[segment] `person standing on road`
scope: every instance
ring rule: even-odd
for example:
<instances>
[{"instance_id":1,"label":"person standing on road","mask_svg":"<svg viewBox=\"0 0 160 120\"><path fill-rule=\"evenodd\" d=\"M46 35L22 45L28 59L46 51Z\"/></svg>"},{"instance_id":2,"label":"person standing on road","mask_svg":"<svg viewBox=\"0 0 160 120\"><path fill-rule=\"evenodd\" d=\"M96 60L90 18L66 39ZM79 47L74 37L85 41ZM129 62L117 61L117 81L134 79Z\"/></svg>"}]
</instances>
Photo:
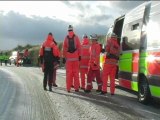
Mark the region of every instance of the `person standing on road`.
<instances>
[{"instance_id":1,"label":"person standing on road","mask_svg":"<svg viewBox=\"0 0 160 120\"><path fill-rule=\"evenodd\" d=\"M17 51L17 55L16 62L16 66L19 67L20 63L19 64L20 57L20 53L21 52Z\"/></svg>"},{"instance_id":2,"label":"person standing on road","mask_svg":"<svg viewBox=\"0 0 160 120\"><path fill-rule=\"evenodd\" d=\"M48 81L49 91L52 91L53 77L53 70L55 58L56 57L58 56L57 51L56 45L54 44L53 39L52 33L49 33L46 40L44 42L41 47L39 52L40 60L42 67L42 69L44 72L43 86L44 90L47 90L46 86L47 88L47 77L49 77L48 79L49 79Z\"/></svg>"},{"instance_id":3,"label":"person standing on road","mask_svg":"<svg viewBox=\"0 0 160 120\"><path fill-rule=\"evenodd\" d=\"M58 56L54 58L57 60L53 62L55 63L52 64L54 64L53 77L53 85L54 87L58 87L58 85L56 83L56 72L59 66L60 62L60 52L58 48L57 43L53 37L53 41L57 48L56 52L57 51L58 52Z\"/></svg>"},{"instance_id":4,"label":"person standing on road","mask_svg":"<svg viewBox=\"0 0 160 120\"><path fill-rule=\"evenodd\" d=\"M63 64L66 60L66 88L69 93L72 85L73 82L74 84L75 93L76 92L80 91L79 90L79 62L81 58L80 54L81 50L80 41L78 36L73 32L73 28L72 25L69 25L68 30L68 34L65 38L64 42L63 43Z\"/></svg>"},{"instance_id":5,"label":"person standing on road","mask_svg":"<svg viewBox=\"0 0 160 120\"><path fill-rule=\"evenodd\" d=\"M23 55L25 58L29 56L28 48L27 50L26 48Z\"/></svg>"},{"instance_id":6,"label":"person standing on road","mask_svg":"<svg viewBox=\"0 0 160 120\"><path fill-rule=\"evenodd\" d=\"M91 37L92 44L91 45L89 52L90 52L90 56L89 65L87 77L87 85L86 90L83 91L87 93L91 92L92 86L92 81L94 78L95 77L96 77L98 88L96 91L99 92L101 92L102 83L100 75L100 53L101 51L99 43L97 41L98 39L96 34L92 34Z\"/></svg>"},{"instance_id":7,"label":"person standing on road","mask_svg":"<svg viewBox=\"0 0 160 120\"><path fill-rule=\"evenodd\" d=\"M115 91L115 77L117 69L117 65L119 57L120 51L120 47L118 43L117 36L115 33L112 33L110 40L109 38L106 45L106 51L107 53L105 61L103 66L102 79L103 83L102 87L102 91L101 94L105 94L107 93L107 89L108 77L110 77L110 91L111 95L114 95Z\"/></svg>"},{"instance_id":8,"label":"person standing on road","mask_svg":"<svg viewBox=\"0 0 160 120\"><path fill-rule=\"evenodd\" d=\"M85 34L83 37L82 43L81 46L81 55L80 68L81 82L81 89L83 89L84 91L85 87L85 75L87 75L88 70L88 66L90 55L89 51L90 45L90 43L87 35Z\"/></svg>"},{"instance_id":9,"label":"person standing on road","mask_svg":"<svg viewBox=\"0 0 160 120\"><path fill-rule=\"evenodd\" d=\"M23 56L23 64L29 64L30 63L29 58L29 53L28 49L25 49Z\"/></svg>"}]
</instances>

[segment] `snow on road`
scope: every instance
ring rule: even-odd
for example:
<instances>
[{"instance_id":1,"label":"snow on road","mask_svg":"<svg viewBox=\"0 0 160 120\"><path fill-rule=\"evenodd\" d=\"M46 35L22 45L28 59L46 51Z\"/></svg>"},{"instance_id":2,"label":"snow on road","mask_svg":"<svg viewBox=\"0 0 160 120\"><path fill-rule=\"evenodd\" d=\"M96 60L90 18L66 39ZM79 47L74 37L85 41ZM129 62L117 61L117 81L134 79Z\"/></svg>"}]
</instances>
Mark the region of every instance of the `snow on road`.
<instances>
[{"instance_id":1,"label":"snow on road","mask_svg":"<svg viewBox=\"0 0 160 120\"><path fill-rule=\"evenodd\" d=\"M108 94L104 96L99 94L95 90L97 86L94 81L94 88L91 93L87 94L82 90L79 92L74 92L73 87L70 94L66 91L65 76L65 69L58 69L57 74L57 81L58 87L53 87L53 92L44 91L42 86L43 80L43 74L40 68L24 67L4 67L0 69L1 70L7 70L11 72L16 76L18 76L18 81L20 80L22 86L21 87L25 93L25 99L26 97L25 105L25 109L22 109L22 113L24 114L23 119L26 120L54 120L52 119L59 120L117 120L115 119L121 120L128 119L126 120L145 119L155 119L155 120L160 118L160 112L157 107L151 106L146 106L139 103L137 101L136 95L126 92L128 91L123 91L119 89L116 89L116 95L112 96ZM21 100L25 100L23 97ZM7 118L3 120L8 120Z\"/></svg>"}]
</instances>

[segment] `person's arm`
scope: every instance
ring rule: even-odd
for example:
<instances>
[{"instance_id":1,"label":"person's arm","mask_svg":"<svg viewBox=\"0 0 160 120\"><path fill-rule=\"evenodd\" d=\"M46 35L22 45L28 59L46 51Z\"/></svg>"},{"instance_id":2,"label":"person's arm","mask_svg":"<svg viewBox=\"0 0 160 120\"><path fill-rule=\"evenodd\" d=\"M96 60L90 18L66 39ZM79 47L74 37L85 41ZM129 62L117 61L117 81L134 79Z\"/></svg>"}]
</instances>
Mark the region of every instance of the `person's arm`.
<instances>
[{"instance_id":1,"label":"person's arm","mask_svg":"<svg viewBox=\"0 0 160 120\"><path fill-rule=\"evenodd\" d=\"M80 57L81 53L81 44L79 39L77 35L76 37L77 45L78 54Z\"/></svg>"},{"instance_id":2,"label":"person's arm","mask_svg":"<svg viewBox=\"0 0 160 120\"><path fill-rule=\"evenodd\" d=\"M43 44L40 49L39 54L40 63L42 68L42 72L44 72L44 60L43 62L44 49Z\"/></svg>"},{"instance_id":3,"label":"person's arm","mask_svg":"<svg viewBox=\"0 0 160 120\"><path fill-rule=\"evenodd\" d=\"M99 44L97 44L96 49L95 64L98 65L99 63L100 55L101 49Z\"/></svg>"},{"instance_id":4,"label":"person's arm","mask_svg":"<svg viewBox=\"0 0 160 120\"><path fill-rule=\"evenodd\" d=\"M67 45L67 37L66 37L63 43L63 49L62 54L63 52L63 57L66 58L67 48L68 50Z\"/></svg>"},{"instance_id":5,"label":"person's arm","mask_svg":"<svg viewBox=\"0 0 160 120\"><path fill-rule=\"evenodd\" d=\"M106 47L106 52L109 53L110 51L111 40L109 40L111 39L107 40Z\"/></svg>"},{"instance_id":6,"label":"person's arm","mask_svg":"<svg viewBox=\"0 0 160 120\"><path fill-rule=\"evenodd\" d=\"M58 46L55 46L54 52L55 50L56 53L55 58L57 63L60 64L60 52Z\"/></svg>"},{"instance_id":7,"label":"person's arm","mask_svg":"<svg viewBox=\"0 0 160 120\"><path fill-rule=\"evenodd\" d=\"M44 49L43 45L42 45L39 52L40 62L42 65L43 63L43 61Z\"/></svg>"},{"instance_id":8,"label":"person's arm","mask_svg":"<svg viewBox=\"0 0 160 120\"><path fill-rule=\"evenodd\" d=\"M65 65L66 59L66 54L68 49L67 46L67 37L65 37L65 39L63 43L62 52L63 65L64 63Z\"/></svg>"}]
</instances>

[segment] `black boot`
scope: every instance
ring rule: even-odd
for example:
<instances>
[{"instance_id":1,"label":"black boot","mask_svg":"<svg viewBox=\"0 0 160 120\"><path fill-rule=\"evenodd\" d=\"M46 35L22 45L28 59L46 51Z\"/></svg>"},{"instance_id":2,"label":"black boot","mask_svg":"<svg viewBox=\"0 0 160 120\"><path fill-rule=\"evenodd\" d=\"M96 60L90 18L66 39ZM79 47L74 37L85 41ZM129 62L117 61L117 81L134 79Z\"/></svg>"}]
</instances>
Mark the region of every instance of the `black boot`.
<instances>
[{"instance_id":1,"label":"black boot","mask_svg":"<svg viewBox=\"0 0 160 120\"><path fill-rule=\"evenodd\" d=\"M57 84L53 84L54 87L58 87L58 85Z\"/></svg>"},{"instance_id":2,"label":"black boot","mask_svg":"<svg viewBox=\"0 0 160 120\"><path fill-rule=\"evenodd\" d=\"M97 89L96 92L101 92L101 90L99 89Z\"/></svg>"},{"instance_id":3,"label":"black boot","mask_svg":"<svg viewBox=\"0 0 160 120\"><path fill-rule=\"evenodd\" d=\"M103 95L107 94L107 92L101 91L101 95Z\"/></svg>"},{"instance_id":4,"label":"black boot","mask_svg":"<svg viewBox=\"0 0 160 120\"><path fill-rule=\"evenodd\" d=\"M75 91L75 92L79 92L79 89L78 89L76 90Z\"/></svg>"},{"instance_id":5,"label":"black boot","mask_svg":"<svg viewBox=\"0 0 160 120\"><path fill-rule=\"evenodd\" d=\"M90 90L84 90L85 93L90 93L92 91Z\"/></svg>"},{"instance_id":6,"label":"black boot","mask_svg":"<svg viewBox=\"0 0 160 120\"><path fill-rule=\"evenodd\" d=\"M46 92L47 90L47 88L45 86L43 87Z\"/></svg>"},{"instance_id":7,"label":"black boot","mask_svg":"<svg viewBox=\"0 0 160 120\"><path fill-rule=\"evenodd\" d=\"M52 92L52 86L49 86L49 91Z\"/></svg>"}]
</instances>

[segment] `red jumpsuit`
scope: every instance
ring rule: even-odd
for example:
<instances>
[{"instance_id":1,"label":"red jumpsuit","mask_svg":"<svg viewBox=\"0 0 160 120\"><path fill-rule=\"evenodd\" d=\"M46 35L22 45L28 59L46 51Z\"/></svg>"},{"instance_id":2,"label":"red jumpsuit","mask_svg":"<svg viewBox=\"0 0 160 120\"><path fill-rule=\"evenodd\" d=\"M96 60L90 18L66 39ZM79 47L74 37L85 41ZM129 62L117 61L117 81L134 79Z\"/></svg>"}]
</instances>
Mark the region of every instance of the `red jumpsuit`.
<instances>
[{"instance_id":1,"label":"red jumpsuit","mask_svg":"<svg viewBox=\"0 0 160 120\"><path fill-rule=\"evenodd\" d=\"M17 52L17 56L16 63L17 67L19 67L19 63L20 55L19 51Z\"/></svg>"},{"instance_id":2,"label":"red jumpsuit","mask_svg":"<svg viewBox=\"0 0 160 120\"><path fill-rule=\"evenodd\" d=\"M102 79L103 83L102 88L102 92L107 93L107 89L108 77L110 77L110 93L113 95L115 92L115 78L117 67L118 59L120 51L120 47L118 43L117 38L111 37L113 38L108 39L106 46L106 50L107 54L109 53L114 55L118 58L117 59L110 56L106 56L106 58L103 66Z\"/></svg>"},{"instance_id":3,"label":"red jumpsuit","mask_svg":"<svg viewBox=\"0 0 160 120\"><path fill-rule=\"evenodd\" d=\"M81 50L80 49L80 43L79 39L77 35L76 36L72 30L71 32L70 30L69 35L66 36L63 44L63 57L65 57L66 61L66 88L69 93L72 85L72 81L74 83L74 87L75 91L78 91L79 89L79 58Z\"/></svg>"},{"instance_id":4,"label":"red jumpsuit","mask_svg":"<svg viewBox=\"0 0 160 120\"><path fill-rule=\"evenodd\" d=\"M41 63L43 67L44 65L44 75L43 84L44 90L46 90L47 82L48 79L46 78L49 77L49 83L48 81L49 90L52 91L53 74L53 67L54 57L58 56L58 54L56 46L52 40L53 40L53 39L52 35L49 34L47 38L42 45L40 49L39 55L41 59Z\"/></svg>"},{"instance_id":5,"label":"red jumpsuit","mask_svg":"<svg viewBox=\"0 0 160 120\"><path fill-rule=\"evenodd\" d=\"M92 88L92 81L94 78L95 76L97 81L98 87L98 89L96 90L100 91L102 86L102 83L100 75L100 46L97 42L96 40L94 43L93 41L90 48L90 52L89 50L90 54L89 67L87 77L87 85L86 90L91 90Z\"/></svg>"},{"instance_id":6,"label":"red jumpsuit","mask_svg":"<svg viewBox=\"0 0 160 120\"><path fill-rule=\"evenodd\" d=\"M27 48L24 52L24 56L23 54L24 57L28 57L29 55L28 49Z\"/></svg>"},{"instance_id":7,"label":"red jumpsuit","mask_svg":"<svg viewBox=\"0 0 160 120\"><path fill-rule=\"evenodd\" d=\"M89 51L90 45L88 38L84 38L82 42L81 49L81 55L80 68L81 82L81 88L84 89L85 89L85 75L87 74L88 70L88 66L90 55Z\"/></svg>"},{"instance_id":8,"label":"red jumpsuit","mask_svg":"<svg viewBox=\"0 0 160 120\"><path fill-rule=\"evenodd\" d=\"M57 54L58 55L56 59L58 60L54 61L54 63L52 64L54 64L53 77L53 86L56 87L57 87L56 80L56 72L58 68L59 64L58 62L59 60L57 59L60 59L60 53L59 49L57 45L57 42L53 39L54 44L55 42Z\"/></svg>"}]
</instances>

